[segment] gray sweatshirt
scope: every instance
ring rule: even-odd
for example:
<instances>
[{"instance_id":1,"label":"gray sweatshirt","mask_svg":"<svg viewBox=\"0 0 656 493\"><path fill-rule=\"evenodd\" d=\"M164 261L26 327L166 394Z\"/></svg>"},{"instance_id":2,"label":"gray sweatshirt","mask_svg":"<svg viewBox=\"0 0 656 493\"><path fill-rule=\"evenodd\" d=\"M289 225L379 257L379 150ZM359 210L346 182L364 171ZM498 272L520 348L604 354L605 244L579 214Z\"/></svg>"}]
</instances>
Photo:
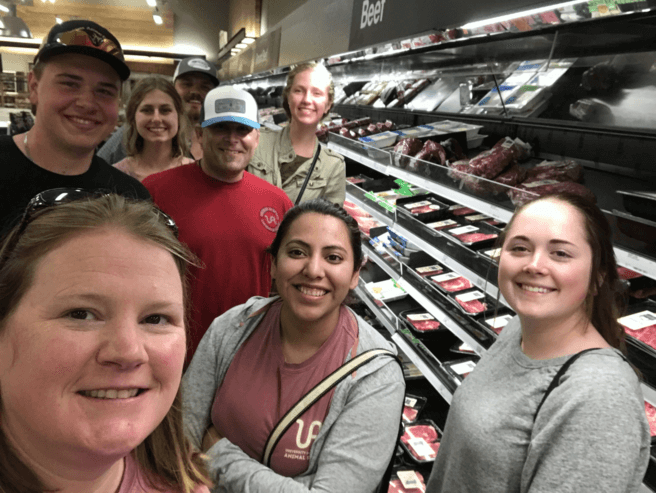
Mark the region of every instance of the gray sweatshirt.
<instances>
[{"instance_id":1,"label":"gray sweatshirt","mask_svg":"<svg viewBox=\"0 0 656 493\"><path fill-rule=\"evenodd\" d=\"M281 476L250 457L227 439L220 440L207 452L211 477L218 483L214 491L232 493L296 493L309 492L342 493L369 493L374 491L390 460L397 438L402 409L405 384L400 366L388 356L376 358L357 370L355 377L348 377L335 388L329 411L310 451L309 466L306 472L294 478ZM216 393L236 352L265 316L261 309L273 300L254 296L244 304L231 309L216 319L205 334L183 379L183 405L186 431L194 444L200 446L202 438L211 421L211 409ZM386 348L396 353L396 349L356 314L359 330L358 354L373 348Z\"/></svg>"},{"instance_id":2,"label":"gray sweatshirt","mask_svg":"<svg viewBox=\"0 0 656 493\"><path fill-rule=\"evenodd\" d=\"M636 374L615 349L600 349L582 355L566 372L545 402L534 422L533 418L538 405L551 381L568 356L545 360L533 360L522 353L520 319L515 316L503 330L498 340L482 358L454 395L441 444L427 488L428 493L567 493L633 493L638 491L648 464L650 448L650 436L642 394Z\"/></svg>"}]
</instances>

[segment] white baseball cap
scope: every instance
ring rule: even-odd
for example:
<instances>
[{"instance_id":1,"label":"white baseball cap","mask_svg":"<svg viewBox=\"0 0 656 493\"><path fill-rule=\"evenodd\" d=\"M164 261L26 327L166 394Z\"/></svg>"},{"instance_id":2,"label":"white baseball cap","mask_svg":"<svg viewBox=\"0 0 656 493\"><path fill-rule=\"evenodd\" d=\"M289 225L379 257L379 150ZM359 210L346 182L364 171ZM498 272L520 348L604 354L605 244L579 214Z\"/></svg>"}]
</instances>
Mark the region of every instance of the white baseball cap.
<instances>
[{"instance_id":1,"label":"white baseball cap","mask_svg":"<svg viewBox=\"0 0 656 493\"><path fill-rule=\"evenodd\" d=\"M261 128L258 122L258 109L257 104L252 95L245 91L231 86L221 86L213 89L208 93L204 100L203 109L201 116L201 127L207 127L214 124L222 122L236 122L257 129Z\"/></svg>"}]
</instances>

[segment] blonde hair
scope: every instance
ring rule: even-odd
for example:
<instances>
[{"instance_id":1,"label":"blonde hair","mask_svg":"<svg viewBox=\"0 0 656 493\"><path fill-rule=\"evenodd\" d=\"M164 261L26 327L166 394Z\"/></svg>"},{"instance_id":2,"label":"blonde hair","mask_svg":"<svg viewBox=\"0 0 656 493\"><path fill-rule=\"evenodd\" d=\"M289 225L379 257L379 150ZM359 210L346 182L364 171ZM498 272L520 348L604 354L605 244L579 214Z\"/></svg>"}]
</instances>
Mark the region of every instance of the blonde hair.
<instances>
[{"instance_id":1,"label":"blonde hair","mask_svg":"<svg viewBox=\"0 0 656 493\"><path fill-rule=\"evenodd\" d=\"M155 90L160 90L171 98L178 116L178 131L172 140L172 146L171 157L187 156L189 149L191 124L185 114L182 100L172 83L161 77L149 77L139 81L132 92L126 108L126 131L124 135L124 142L127 155L132 156L138 155L143 151L144 139L138 132L136 126L136 113L139 106L147 94Z\"/></svg>"},{"instance_id":2,"label":"blonde hair","mask_svg":"<svg viewBox=\"0 0 656 493\"><path fill-rule=\"evenodd\" d=\"M283 103L283 108L289 120L291 120L291 112L288 101L288 98L296 76L301 73L310 70L318 72L326 77L328 81L327 90L329 103L326 108L323 118L328 114L333 105L335 92L334 83L332 76L326 67L322 64L315 62L307 62L295 65L288 74L282 95Z\"/></svg>"},{"instance_id":3,"label":"blonde hair","mask_svg":"<svg viewBox=\"0 0 656 493\"><path fill-rule=\"evenodd\" d=\"M0 337L5 329L6 323L33 282L36 269L41 259L71 237L97 228L112 227L126 231L136 237L152 243L166 250L173 256L182 281L185 312L188 305L188 286L186 278L187 264L198 265L199 261L163 222L151 203L133 201L117 195L106 196L50 207L36 213L22 233L17 225L5 239L0 250ZM165 487L176 489L183 493L191 493L197 484L210 484L204 463L198 453L194 453L191 444L184 434L181 408L182 390L178 389L172 406L163 420L157 427L132 453L153 488ZM35 472L21 461L0 426L0 490L4 493L42 493L45 489ZM2 405L0 388L0 415Z\"/></svg>"}]
</instances>

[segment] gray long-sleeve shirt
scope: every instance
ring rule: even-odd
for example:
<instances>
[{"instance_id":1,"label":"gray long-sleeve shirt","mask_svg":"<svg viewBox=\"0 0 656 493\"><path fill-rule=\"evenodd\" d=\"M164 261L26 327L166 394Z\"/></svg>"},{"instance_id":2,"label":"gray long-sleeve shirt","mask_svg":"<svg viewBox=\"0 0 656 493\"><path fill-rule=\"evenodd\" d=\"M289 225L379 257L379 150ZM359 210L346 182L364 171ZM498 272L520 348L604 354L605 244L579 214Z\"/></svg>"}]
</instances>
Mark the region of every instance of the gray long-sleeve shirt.
<instances>
[{"instance_id":1,"label":"gray long-sleeve shirt","mask_svg":"<svg viewBox=\"0 0 656 493\"><path fill-rule=\"evenodd\" d=\"M400 366L388 357L378 357L357 370L355 377L348 377L336 387L327 416L310 450L308 470L294 479L279 475L249 456L227 439L222 439L208 450L210 475L219 481L214 491L232 493L301 493L314 492L337 493L370 493L374 491L388 464L396 442L402 409L405 386ZM200 446L203 436L211 421L211 408L217 391L235 354L264 317L263 308L273 300L254 296L245 304L233 308L216 319L205 334L183 379L183 404L186 431L195 445ZM396 353L395 347L357 316L359 333L358 355L369 349L386 348Z\"/></svg>"},{"instance_id":2,"label":"gray long-sleeve shirt","mask_svg":"<svg viewBox=\"0 0 656 493\"><path fill-rule=\"evenodd\" d=\"M445 427L445 432L427 488L428 493L599 493L633 493L638 491L648 465L650 446L650 433L644 410L644 401L637 376L616 350L608 348L592 351L581 356L566 372L545 402L534 422L533 418L539 403L552 379L569 356L545 360L533 360L522 353L520 320L516 316L504 329L498 339L455 393Z\"/></svg>"}]
</instances>

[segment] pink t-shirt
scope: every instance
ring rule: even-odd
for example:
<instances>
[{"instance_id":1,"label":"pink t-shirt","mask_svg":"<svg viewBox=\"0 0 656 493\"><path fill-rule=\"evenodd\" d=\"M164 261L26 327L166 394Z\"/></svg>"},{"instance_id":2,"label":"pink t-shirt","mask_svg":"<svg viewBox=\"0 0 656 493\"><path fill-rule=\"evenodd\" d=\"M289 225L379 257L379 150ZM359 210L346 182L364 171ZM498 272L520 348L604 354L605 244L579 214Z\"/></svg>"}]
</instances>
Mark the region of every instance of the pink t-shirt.
<instances>
[{"instance_id":1,"label":"pink t-shirt","mask_svg":"<svg viewBox=\"0 0 656 493\"><path fill-rule=\"evenodd\" d=\"M280 335L280 314L282 302L278 301L272 305L259 325L237 352L216 395L212 410L212 421L219 433L238 446L252 458L261 461L265 444L269 435L282 416L302 397L325 377L342 365L351 349L355 352L358 336L357 321L347 308L341 307L337 327L328 339L312 357L300 364L289 364L284 361ZM295 477L308 468L310 448L318 433L328 412L334 389L323 397L294 423L282 437L272 454L270 464L273 471L283 476Z\"/></svg>"},{"instance_id":2,"label":"pink t-shirt","mask_svg":"<svg viewBox=\"0 0 656 493\"><path fill-rule=\"evenodd\" d=\"M149 486L144 474L139 468L138 464L130 453L125 459L125 467L122 481L118 493L180 493L180 491L167 489L165 490L154 489ZM199 485L194 489L194 493L209 493L209 489L203 485Z\"/></svg>"}]
</instances>

